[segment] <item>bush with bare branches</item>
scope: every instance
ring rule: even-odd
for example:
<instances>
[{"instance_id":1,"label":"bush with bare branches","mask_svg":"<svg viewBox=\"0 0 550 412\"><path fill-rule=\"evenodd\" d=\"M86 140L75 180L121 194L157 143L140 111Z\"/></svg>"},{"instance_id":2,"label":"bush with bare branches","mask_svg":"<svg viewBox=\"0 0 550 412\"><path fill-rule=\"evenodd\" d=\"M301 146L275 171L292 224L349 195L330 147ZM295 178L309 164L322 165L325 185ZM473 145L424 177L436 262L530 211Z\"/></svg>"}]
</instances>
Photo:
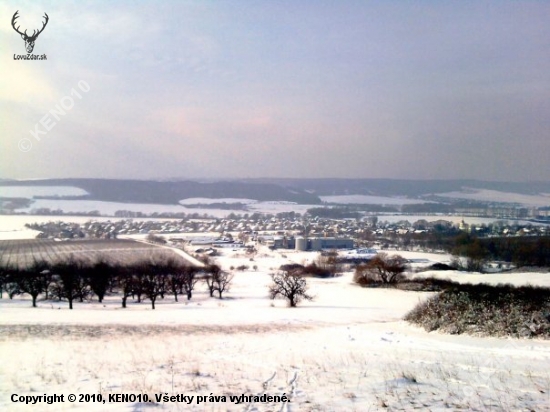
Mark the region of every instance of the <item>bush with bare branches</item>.
<instances>
[{"instance_id":1,"label":"bush with bare branches","mask_svg":"<svg viewBox=\"0 0 550 412\"><path fill-rule=\"evenodd\" d=\"M221 270L220 266L214 265L210 265L205 268L205 273L204 279L206 283L211 297L213 298L214 292L218 291L218 296L221 300L223 292L228 291L231 285L233 279L233 275L228 272Z\"/></svg>"},{"instance_id":2,"label":"bush with bare branches","mask_svg":"<svg viewBox=\"0 0 550 412\"><path fill-rule=\"evenodd\" d=\"M272 280L273 283L269 286L269 295L270 299L274 299L280 297L287 299L290 307L295 307L303 300L311 301L314 297L307 293L308 289L307 283L305 277L304 277L296 271L283 271L277 273L271 274Z\"/></svg>"},{"instance_id":3,"label":"bush with bare branches","mask_svg":"<svg viewBox=\"0 0 550 412\"><path fill-rule=\"evenodd\" d=\"M362 265L357 266L354 276L354 281L363 286L377 283L390 284L397 283L403 273L407 268L407 263L406 259L399 255L392 255L390 256L386 253L380 253L367 263Z\"/></svg>"}]
</instances>

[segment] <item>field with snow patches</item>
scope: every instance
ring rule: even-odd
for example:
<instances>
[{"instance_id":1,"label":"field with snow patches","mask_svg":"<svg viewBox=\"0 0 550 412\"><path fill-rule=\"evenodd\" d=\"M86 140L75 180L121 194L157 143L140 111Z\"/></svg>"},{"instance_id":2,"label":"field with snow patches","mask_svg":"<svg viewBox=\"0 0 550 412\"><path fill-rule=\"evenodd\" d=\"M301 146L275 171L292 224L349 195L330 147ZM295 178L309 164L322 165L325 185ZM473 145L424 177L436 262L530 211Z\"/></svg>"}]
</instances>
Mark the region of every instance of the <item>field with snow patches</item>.
<instances>
[{"instance_id":1,"label":"field with snow patches","mask_svg":"<svg viewBox=\"0 0 550 412\"><path fill-rule=\"evenodd\" d=\"M188 209L180 205L147 204L114 202L93 200L42 199L35 199L29 207L16 210L19 212L31 213L35 210L46 208L52 210L61 210L65 213L89 213L97 210L101 215L108 216L114 216L115 212L122 210L146 213L192 213L191 209Z\"/></svg>"},{"instance_id":2,"label":"field with snow patches","mask_svg":"<svg viewBox=\"0 0 550 412\"><path fill-rule=\"evenodd\" d=\"M41 196L58 197L84 196L90 194L81 188L70 186L0 186L0 197L7 198L25 198L30 199Z\"/></svg>"},{"instance_id":3,"label":"field with snow patches","mask_svg":"<svg viewBox=\"0 0 550 412\"><path fill-rule=\"evenodd\" d=\"M181 199L179 203L183 205L209 204L221 203L230 204L240 203L241 204L251 204L259 202L253 199L243 198L208 198L196 197L194 198L187 198L182 200Z\"/></svg>"},{"instance_id":4,"label":"field with snow patches","mask_svg":"<svg viewBox=\"0 0 550 412\"><path fill-rule=\"evenodd\" d=\"M526 286L526 285L550 287L550 272L539 273L539 272L515 272L495 273L486 274L472 273L466 273L458 271L426 271L414 275L414 277L433 277L450 280L455 282L477 284L483 283L491 285L506 284L510 284L516 286Z\"/></svg>"},{"instance_id":5,"label":"field with snow patches","mask_svg":"<svg viewBox=\"0 0 550 412\"><path fill-rule=\"evenodd\" d=\"M413 204L432 203L428 201L420 199L412 199L404 197L391 197L367 195L336 195L332 196L320 196L320 198L323 202L341 204L368 204L391 205L404 205Z\"/></svg>"},{"instance_id":6,"label":"field with snow patches","mask_svg":"<svg viewBox=\"0 0 550 412\"><path fill-rule=\"evenodd\" d=\"M150 214L155 213L185 213L190 214L195 213L222 218L227 216L231 213L269 213L273 214L293 211L303 213L315 206L309 205L299 205L289 202L259 202L248 199L246 200L247 210L239 210L221 209L205 207L186 207L185 204L195 204L185 200L176 205L152 204L126 203L114 202L80 199L79 200L57 199L34 199L29 207L16 209L17 213L33 213L33 211L41 209L60 210L67 214L74 213L88 213L98 211L101 216L114 216L115 212L122 210ZM236 199L210 199L199 203L234 203L226 200L238 200ZM242 199L238 201L244 203Z\"/></svg>"},{"instance_id":7,"label":"field with snow patches","mask_svg":"<svg viewBox=\"0 0 550 412\"><path fill-rule=\"evenodd\" d=\"M419 220L424 220L431 222L439 220L443 220L458 224L462 221L468 224L476 224L474 225L488 224L496 222L505 222L509 224L529 225L538 226L544 225L544 223L533 222L526 220L504 219L480 217L465 216L440 214L426 215L414 215L392 214L377 214L378 220L380 222L396 223L405 220L413 223Z\"/></svg>"},{"instance_id":8,"label":"field with snow patches","mask_svg":"<svg viewBox=\"0 0 550 412\"><path fill-rule=\"evenodd\" d=\"M27 215L0 215L0 240L29 239L34 239L40 232L35 230L29 229L24 226L27 224L39 223L44 223L52 221L56 222L60 221L70 223L74 223L83 224L90 221L98 221L103 222L124 220L120 218L106 217L75 216ZM132 218L131 220L135 222L148 221L162 221L179 220L177 219L170 219L164 218L160 219L150 218Z\"/></svg>"},{"instance_id":9,"label":"field with snow patches","mask_svg":"<svg viewBox=\"0 0 550 412\"><path fill-rule=\"evenodd\" d=\"M550 206L550 195L543 193L536 195L519 194L486 189L479 189L465 188L461 191L457 191L444 193L439 193L438 196L456 199L472 200L477 201L511 203L520 204L526 207L535 207Z\"/></svg>"},{"instance_id":10,"label":"field with snow patches","mask_svg":"<svg viewBox=\"0 0 550 412\"><path fill-rule=\"evenodd\" d=\"M234 285L223 300L209 298L201 284L190 302L175 303L170 295L158 303L154 312L147 301L121 309L120 298L113 295L104 302L75 303L75 310L69 311L66 303L41 301L35 310L27 298L0 299L0 410L183 411L291 411L464 410L492 411L550 410L550 341L454 336L427 332L401 321L402 317L419 302L432 294L386 289L362 289L353 285L351 272L337 278L308 280L314 299L294 309L287 308L284 301L267 300L268 274L285 262L307 263L316 259L316 253L260 251L251 262L242 252L225 250L218 261L225 269L242 265L257 266L257 270L235 272ZM121 403L101 404L85 403L27 406L9 401L11 394L39 395L48 394L147 393L150 398L159 393L201 396L255 394L288 395L291 403L191 403ZM449 260L445 255L413 254L403 253L417 265ZM532 281L548 284L548 277L529 273ZM526 274L507 274L507 282L510 277L527 278ZM451 277L482 276L452 273ZM497 275L482 275L495 280Z\"/></svg>"}]
</instances>

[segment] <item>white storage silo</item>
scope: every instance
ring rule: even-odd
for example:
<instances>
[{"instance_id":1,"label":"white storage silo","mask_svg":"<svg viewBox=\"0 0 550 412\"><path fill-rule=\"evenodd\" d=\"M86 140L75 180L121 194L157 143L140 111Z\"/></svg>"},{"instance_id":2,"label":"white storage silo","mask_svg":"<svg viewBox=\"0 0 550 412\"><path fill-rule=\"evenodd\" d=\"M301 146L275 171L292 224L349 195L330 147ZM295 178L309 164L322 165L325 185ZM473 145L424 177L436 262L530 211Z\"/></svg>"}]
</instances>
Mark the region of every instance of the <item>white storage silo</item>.
<instances>
[{"instance_id":1,"label":"white storage silo","mask_svg":"<svg viewBox=\"0 0 550 412\"><path fill-rule=\"evenodd\" d=\"M303 237L297 237L295 240L295 250L300 251L306 251L307 249L307 239L306 239Z\"/></svg>"}]
</instances>

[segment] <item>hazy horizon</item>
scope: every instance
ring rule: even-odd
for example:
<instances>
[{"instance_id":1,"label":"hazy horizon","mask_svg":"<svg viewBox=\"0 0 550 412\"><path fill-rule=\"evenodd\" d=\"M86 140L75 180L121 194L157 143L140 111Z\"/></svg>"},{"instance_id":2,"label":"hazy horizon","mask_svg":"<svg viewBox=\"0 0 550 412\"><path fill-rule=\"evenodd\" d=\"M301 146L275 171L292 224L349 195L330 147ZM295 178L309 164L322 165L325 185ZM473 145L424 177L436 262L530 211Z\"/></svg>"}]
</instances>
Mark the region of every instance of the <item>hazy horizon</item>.
<instances>
[{"instance_id":1,"label":"hazy horizon","mask_svg":"<svg viewBox=\"0 0 550 412\"><path fill-rule=\"evenodd\" d=\"M389 181L414 182L424 182L435 181L446 182L467 181L487 183L535 184L539 183L544 184L550 184L550 179L546 180L498 180L467 178L451 178L443 179L433 178L417 179L413 178L369 177L336 177L332 176L322 177L288 177L274 176L268 177L264 176L256 177L225 177L221 176L203 177L169 177L119 177L116 176L110 177L81 176L81 177L68 176L58 177L49 177L10 178L0 177L0 181L15 181L26 182L33 181L82 179L99 180L143 181L160 182L179 182L188 181L208 183L211 182L234 181L242 181L299 180L364 180L381 181L385 180Z\"/></svg>"},{"instance_id":2,"label":"hazy horizon","mask_svg":"<svg viewBox=\"0 0 550 412\"><path fill-rule=\"evenodd\" d=\"M2 147L0 158L0 178L117 178L147 180L198 180L262 178L378 178L424 180L472 179L503 182L550 182L550 25L550 3L529 1L446 2L324 1L127 1L35 2L10 0L0 4L2 46L0 88ZM23 41L10 25L15 11L22 31L39 29L48 13L48 24L36 40L33 55L47 54L47 60L15 60L14 55L27 55ZM67 110L61 115L51 114L63 104Z\"/></svg>"}]
</instances>

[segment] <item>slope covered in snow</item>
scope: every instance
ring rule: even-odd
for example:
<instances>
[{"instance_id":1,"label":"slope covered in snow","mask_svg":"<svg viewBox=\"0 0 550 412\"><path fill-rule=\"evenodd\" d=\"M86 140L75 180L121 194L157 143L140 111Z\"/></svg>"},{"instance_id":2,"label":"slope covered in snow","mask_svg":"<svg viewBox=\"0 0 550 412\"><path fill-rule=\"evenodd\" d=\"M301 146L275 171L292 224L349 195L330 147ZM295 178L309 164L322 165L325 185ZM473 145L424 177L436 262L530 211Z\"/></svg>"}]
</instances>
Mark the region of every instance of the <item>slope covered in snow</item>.
<instances>
[{"instance_id":1,"label":"slope covered in snow","mask_svg":"<svg viewBox=\"0 0 550 412\"><path fill-rule=\"evenodd\" d=\"M158 303L154 312L147 301L120 309L120 297L112 296L103 304L95 302L77 303L71 312L63 302L41 302L38 309L32 309L28 298L0 299L0 409L5 410L28 410L28 406L11 402L10 394L94 394L147 393L151 399L160 393L200 396L226 395L226 402L179 403L131 402L115 404L89 403L39 404L39 410L67 410L265 411L272 410L301 411L433 410L456 409L479 410L548 410L550 381L547 368L550 357L550 342L446 335L426 332L403 322L402 317L419 302L432 294L385 289L362 289L352 284L352 274L326 279L307 279L315 299L294 309L287 308L284 302L267 300L268 275L284 263L309 263L317 257L316 253L262 250L252 260L241 251L225 250L217 262L227 269L232 266L249 265L249 270L235 272L233 287L223 300L209 298L200 284L191 301L174 302L170 295ZM287 395L291 400L289 404L252 402L236 405L228 395L254 394ZM445 256L410 254L408 258L429 262L442 260Z\"/></svg>"}]
</instances>

